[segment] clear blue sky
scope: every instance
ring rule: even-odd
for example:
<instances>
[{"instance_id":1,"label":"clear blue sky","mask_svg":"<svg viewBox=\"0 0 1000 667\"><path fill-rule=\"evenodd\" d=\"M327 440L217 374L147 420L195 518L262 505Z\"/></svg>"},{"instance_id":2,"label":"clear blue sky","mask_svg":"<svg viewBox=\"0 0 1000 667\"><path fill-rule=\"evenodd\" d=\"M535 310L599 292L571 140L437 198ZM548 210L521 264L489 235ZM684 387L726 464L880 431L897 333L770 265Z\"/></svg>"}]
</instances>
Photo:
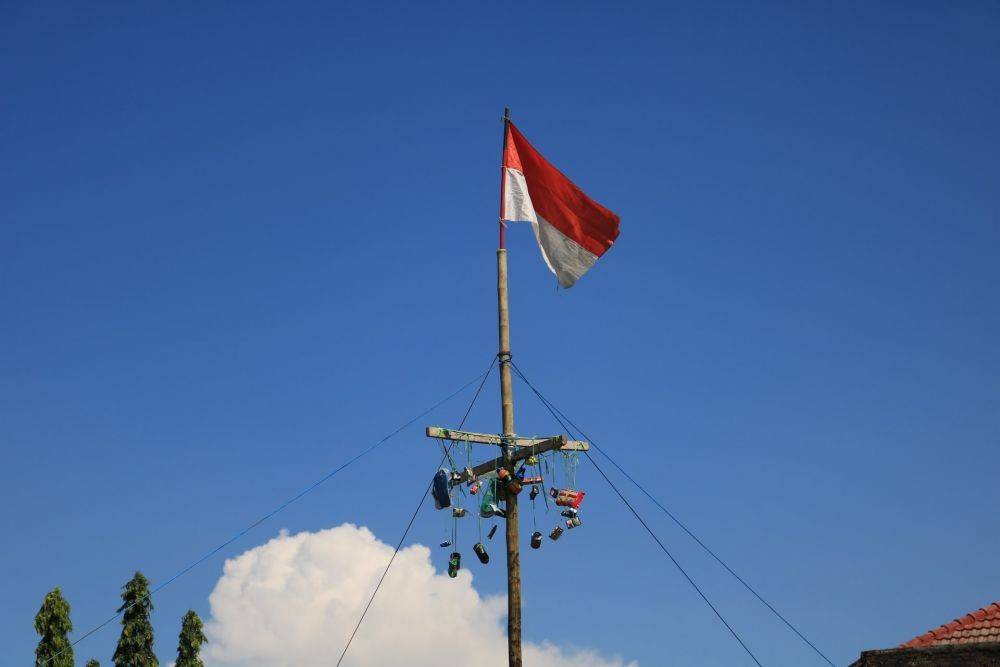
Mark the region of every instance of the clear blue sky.
<instances>
[{"instance_id":1,"label":"clear blue sky","mask_svg":"<svg viewBox=\"0 0 1000 667\"><path fill-rule=\"evenodd\" d=\"M505 104L536 145L624 222L616 245L572 291L557 292L526 225L510 233L514 359L548 394L837 661L845 664L865 648L888 647L1000 597L997 569L1000 456L1000 7L995 3L809 3L598 6L590 3L343 6L327 3L217 7L7 2L0 9L0 530L0 664L29 664L35 641L31 620L46 590L61 584L80 632L115 611L119 587L137 567L158 582L483 369L495 352L494 260L501 110ZM746 657L596 475L584 465L579 475L588 492L586 530L525 560L527 635L619 652L644 664L745 665ZM358 522L394 542L438 457L415 426L357 468L330 482L223 553L230 557L278 533ZM638 503L766 665L814 664L813 656L661 515ZM220 555L157 595L155 619L161 660L172 658L180 616L189 606L208 616L207 597L224 563ZM522 433L547 433L556 428L519 384L517 422ZM493 381L469 426L493 431L500 420ZM111 657L116 625L78 646L78 659ZM441 523L428 511L418 521L409 541L437 542ZM500 567L476 573L480 591L502 591ZM427 422L455 424L464 406L456 400ZM581 610L571 625L553 621L567 606Z\"/></svg>"}]
</instances>

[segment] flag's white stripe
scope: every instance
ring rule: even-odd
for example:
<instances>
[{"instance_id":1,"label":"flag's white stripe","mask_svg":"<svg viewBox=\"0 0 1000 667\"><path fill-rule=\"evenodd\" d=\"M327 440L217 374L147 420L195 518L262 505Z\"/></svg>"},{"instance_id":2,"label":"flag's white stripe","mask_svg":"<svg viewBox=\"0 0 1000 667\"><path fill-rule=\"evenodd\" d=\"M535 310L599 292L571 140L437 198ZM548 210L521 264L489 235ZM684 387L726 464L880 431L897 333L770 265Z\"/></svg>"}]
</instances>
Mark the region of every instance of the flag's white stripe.
<instances>
[{"instance_id":1,"label":"flag's white stripe","mask_svg":"<svg viewBox=\"0 0 1000 667\"><path fill-rule=\"evenodd\" d=\"M597 261L598 257L565 235L543 218L537 214L532 204L530 194L523 173L519 170L507 167L506 172L504 199L505 203L505 219L511 221L527 221L531 223L541 250L544 260L550 269L556 276L561 286L567 288L571 286Z\"/></svg>"},{"instance_id":2,"label":"flag's white stripe","mask_svg":"<svg viewBox=\"0 0 1000 667\"><path fill-rule=\"evenodd\" d=\"M533 225L544 258L546 262L556 275L560 284L564 288L569 288L588 270L589 270L599 258L563 234L543 218L539 216L537 225Z\"/></svg>"}]
</instances>

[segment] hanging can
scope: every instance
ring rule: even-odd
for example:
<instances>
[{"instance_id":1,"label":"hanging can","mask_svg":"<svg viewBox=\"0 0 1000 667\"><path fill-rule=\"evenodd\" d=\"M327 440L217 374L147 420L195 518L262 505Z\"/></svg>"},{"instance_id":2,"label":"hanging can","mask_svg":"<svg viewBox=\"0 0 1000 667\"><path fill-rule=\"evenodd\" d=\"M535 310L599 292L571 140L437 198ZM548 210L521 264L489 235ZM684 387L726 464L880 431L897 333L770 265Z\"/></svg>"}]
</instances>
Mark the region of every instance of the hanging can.
<instances>
[{"instance_id":1,"label":"hanging can","mask_svg":"<svg viewBox=\"0 0 1000 667\"><path fill-rule=\"evenodd\" d=\"M458 552L454 552L450 555L448 567L448 576L452 578L456 578L461 566L461 554Z\"/></svg>"},{"instance_id":2,"label":"hanging can","mask_svg":"<svg viewBox=\"0 0 1000 667\"><path fill-rule=\"evenodd\" d=\"M515 495L519 494L522 489L522 485L519 479L511 474L509 471L504 468L500 468L497 474L501 483L508 493Z\"/></svg>"},{"instance_id":3,"label":"hanging can","mask_svg":"<svg viewBox=\"0 0 1000 667\"><path fill-rule=\"evenodd\" d=\"M461 518L466 516L467 512L466 508L454 507L453 510L453 518Z\"/></svg>"},{"instance_id":4,"label":"hanging can","mask_svg":"<svg viewBox=\"0 0 1000 667\"><path fill-rule=\"evenodd\" d=\"M571 518L566 520L565 524L566 524L567 529L570 529L581 526L582 522L578 516L574 516Z\"/></svg>"},{"instance_id":5,"label":"hanging can","mask_svg":"<svg viewBox=\"0 0 1000 667\"><path fill-rule=\"evenodd\" d=\"M480 485L478 481L473 483L469 486L469 490L470 494L475 495L478 491L480 487Z\"/></svg>"},{"instance_id":6,"label":"hanging can","mask_svg":"<svg viewBox=\"0 0 1000 667\"><path fill-rule=\"evenodd\" d=\"M564 531L561 526L556 526L550 534L549 536L553 541L558 540Z\"/></svg>"},{"instance_id":7,"label":"hanging can","mask_svg":"<svg viewBox=\"0 0 1000 667\"><path fill-rule=\"evenodd\" d=\"M489 555L484 545L480 541L474 545L473 549L476 555L482 564L488 564L489 560Z\"/></svg>"},{"instance_id":8,"label":"hanging can","mask_svg":"<svg viewBox=\"0 0 1000 667\"><path fill-rule=\"evenodd\" d=\"M532 485L531 488L529 495L530 500L534 500L537 496L539 492L538 488L536 485Z\"/></svg>"},{"instance_id":9,"label":"hanging can","mask_svg":"<svg viewBox=\"0 0 1000 667\"><path fill-rule=\"evenodd\" d=\"M542 533L536 530L531 537L531 548L536 549L540 548L542 541Z\"/></svg>"},{"instance_id":10,"label":"hanging can","mask_svg":"<svg viewBox=\"0 0 1000 667\"><path fill-rule=\"evenodd\" d=\"M494 536L497 530L498 526L495 524L491 529L488 534L488 539L492 539Z\"/></svg>"}]
</instances>

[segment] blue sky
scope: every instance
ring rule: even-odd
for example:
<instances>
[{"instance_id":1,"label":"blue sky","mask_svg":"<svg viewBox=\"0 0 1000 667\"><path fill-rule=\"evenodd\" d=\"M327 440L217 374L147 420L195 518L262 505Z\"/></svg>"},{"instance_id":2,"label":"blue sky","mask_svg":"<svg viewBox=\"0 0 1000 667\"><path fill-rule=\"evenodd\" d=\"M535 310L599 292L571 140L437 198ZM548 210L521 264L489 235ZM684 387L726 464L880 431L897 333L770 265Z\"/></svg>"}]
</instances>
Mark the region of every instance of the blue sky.
<instances>
[{"instance_id":1,"label":"blue sky","mask_svg":"<svg viewBox=\"0 0 1000 667\"><path fill-rule=\"evenodd\" d=\"M623 220L620 241L572 291L557 291L526 225L510 233L513 354L525 373L839 664L867 649L893 645L1000 597L996 568L1000 462L1000 187L1000 8L994 3L828 3L599 5L591 3L218 6L5 2L0 10L0 441L2 453L0 664L27 664L33 656L32 618L46 591L59 584L72 605L77 636L116 609L118 589L137 567L157 583L481 371L496 351L494 271L500 128L504 104L535 145ZM746 656L586 463L579 478L588 491L586 528L525 559L526 637L594 647L644 664L745 665ZM161 660L172 658L180 617L189 606L209 616L207 599L225 560L278 534L356 522L394 543L438 458L417 425L157 595L155 618ZM766 664L813 664L815 656L629 488L651 523ZM522 385L516 385L519 431L548 434L556 428ZM109 660L118 633L113 626L80 644L76 657ZM493 381L468 425L495 431L500 417ZM407 542L437 543L441 519L425 510ZM503 591L502 568L476 569L476 587L486 594ZM462 415L464 396L426 421L453 425Z\"/></svg>"}]
</instances>

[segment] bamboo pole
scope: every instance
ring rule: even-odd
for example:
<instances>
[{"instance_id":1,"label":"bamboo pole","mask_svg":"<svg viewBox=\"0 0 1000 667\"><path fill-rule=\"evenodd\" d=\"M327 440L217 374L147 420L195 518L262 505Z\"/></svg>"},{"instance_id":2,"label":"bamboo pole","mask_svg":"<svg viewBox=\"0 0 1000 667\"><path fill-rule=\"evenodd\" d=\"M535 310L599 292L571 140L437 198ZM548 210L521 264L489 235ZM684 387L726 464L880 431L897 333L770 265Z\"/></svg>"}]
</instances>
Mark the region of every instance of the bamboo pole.
<instances>
[{"instance_id":1,"label":"bamboo pole","mask_svg":"<svg viewBox=\"0 0 1000 667\"><path fill-rule=\"evenodd\" d=\"M505 443L502 447L505 465L513 475L514 469L514 446L506 439L515 437L512 379L510 365L511 354L508 291L507 258L505 245L504 198L505 171L501 161L500 236L500 247L497 252L498 321L502 423ZM519 538L518 500L516 494L506 494L506 522L505 526L508 583L508 651L509 667L522 667L521 642L521 586ZM506 153L507 132L509 120L509 108L504 109L503 148Z\"/></svg>"},{"instance_id":2,"label":"bamboo pole","mask_svg":"<svg viewBox=\"0 0 1000 667\"><path fill-rule=\"evenodd\" d=\"M508 645L509 667L521 667L521 585L519 539L518 498L513 494L506 494L506 543L508 578ZM500 356L501 408L504 438L514 436L513 390L510 363L510 342L506 250L500 248L497 253ZM503 459L510 472L514 472L514 447L506 443L503 447Z\"/></svg>"}]
</instances>

